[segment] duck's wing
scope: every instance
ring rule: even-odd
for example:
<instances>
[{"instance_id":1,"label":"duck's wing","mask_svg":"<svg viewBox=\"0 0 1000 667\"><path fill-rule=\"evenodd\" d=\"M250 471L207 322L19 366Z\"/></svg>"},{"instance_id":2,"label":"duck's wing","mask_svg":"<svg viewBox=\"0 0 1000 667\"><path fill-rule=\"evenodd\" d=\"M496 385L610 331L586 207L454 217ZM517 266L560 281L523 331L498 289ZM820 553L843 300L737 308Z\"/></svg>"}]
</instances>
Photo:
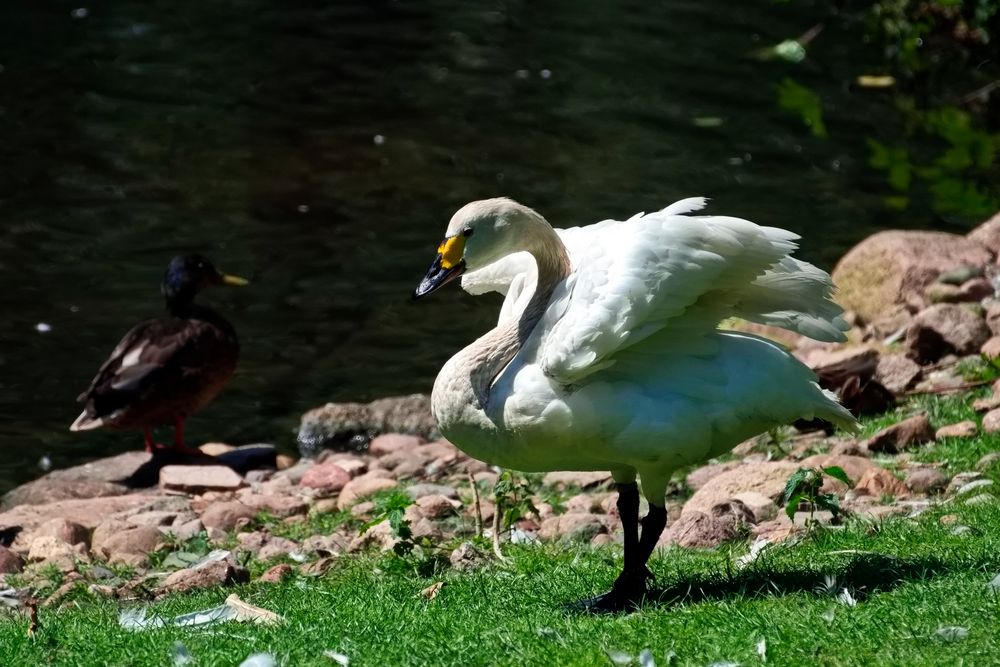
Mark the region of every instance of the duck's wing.
<instances>
[{"instance_id":1,"label":"duck's wing","mask_svg":"<svg viewBox=\"0 0 1000 667\"><path fill-rule=\"evenodd\" d=\"M742 219L719 216L691 216L680 214L701 207L702 199L680 201L662 211L621 222L602 223L573 262L573 273L554 292L550 305L535 329L536 359L547 375L564 384L571 384L614 363L616 353L658 332L675 332L678 343L714 330L720 319L735 315L793 329L797 326L830 339L842 338L843 321L834 322L842 310L829 299L831 287L828 275L814 267L789 257L798 236L786 230L760 226Z\"/></svg>"},{"instance_id":2,"label":"duck's wing","mask_svg":"<svg viewBox=\"0 0 1000 667\"><path fill-rule=\"evenodd\" d=\"M101 425L100 419L111 416L139 398L168 371L172 374L183 376L193 360L188 359L193 342L206 333L206 328L213 326L206 322L176 318L149 320L139 324L125 335L99 370L88 388L76 400L85 403L85 410L70 430L83 430Z\"/></svg>"}]
</instances>

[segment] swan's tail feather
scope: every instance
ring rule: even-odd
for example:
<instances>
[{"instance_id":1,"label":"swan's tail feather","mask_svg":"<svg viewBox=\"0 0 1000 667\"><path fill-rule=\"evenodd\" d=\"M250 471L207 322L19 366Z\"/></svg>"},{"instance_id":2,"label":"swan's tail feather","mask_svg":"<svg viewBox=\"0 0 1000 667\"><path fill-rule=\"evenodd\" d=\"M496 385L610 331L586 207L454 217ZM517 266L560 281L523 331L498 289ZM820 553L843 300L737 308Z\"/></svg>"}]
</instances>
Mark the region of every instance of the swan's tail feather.
<instances>
[{"instance_id":1,"label":"swan's tail feather","mask_svg":"<svg viewBox=\"0 0 1000 667\"><path fill-rule=\"evenodd\" d=\"M774 265L745 289L740 292L735 314L744 319L793 331L824 342L838 342L846 340L845 332L851 328L843 318L843 309L831 299L833 287L829 274L806 262L787 256Z\"/></svg>"},{"instance_id":2,"label":"swan's tail feather","mask_svg":"<svg viewBox=\"0 0 1000 667\"><path fill-rule=\"evenodd\" d=\"M818 409L815 416L830 422L839 428L845 431L853 434L858 432L860 427L856 419L840 402L836 394L825 389L821 389L825 397L828 401L823 404L821 409Z\"/></svg>"}]
</instances>

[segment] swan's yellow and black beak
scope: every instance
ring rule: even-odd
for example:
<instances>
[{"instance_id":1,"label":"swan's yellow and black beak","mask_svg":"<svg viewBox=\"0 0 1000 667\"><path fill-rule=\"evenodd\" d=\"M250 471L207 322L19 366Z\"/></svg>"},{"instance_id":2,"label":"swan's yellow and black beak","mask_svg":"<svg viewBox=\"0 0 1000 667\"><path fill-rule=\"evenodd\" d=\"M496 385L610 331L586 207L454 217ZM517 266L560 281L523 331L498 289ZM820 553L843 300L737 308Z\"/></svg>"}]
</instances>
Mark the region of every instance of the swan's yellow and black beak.
<instances>
[{"instance_id":1,"label":"swan's yellow and black beak","mask_svg":"<svg viewBox=\"0 0 1000 667\"><path fill-rule=\"evenodd\" d=\"M436 290L456 278L462 275L465 269L465 262L462 256L464 251L465 237L460 235L446 238L438 248L438 253L428 271L412 295L414 301Z\"/></svg>"}]
</instances>

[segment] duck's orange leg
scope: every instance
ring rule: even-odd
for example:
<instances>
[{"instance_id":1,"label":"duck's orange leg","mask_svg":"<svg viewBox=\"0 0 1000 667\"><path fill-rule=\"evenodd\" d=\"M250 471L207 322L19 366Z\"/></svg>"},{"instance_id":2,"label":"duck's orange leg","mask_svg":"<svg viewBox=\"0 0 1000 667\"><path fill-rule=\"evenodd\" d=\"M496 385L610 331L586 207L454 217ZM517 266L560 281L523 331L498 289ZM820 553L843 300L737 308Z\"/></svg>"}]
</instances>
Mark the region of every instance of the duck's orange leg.
<instances>
[{"instance_id":1,"label":"duck's orange leg","mask_svg":"<svg viewBox=\"0 0 1000 667\"><path fill-rule=\"evenodd\" d=\"M185 416L179 415L175 417L174 445L172 451L193 456L207 456L200 449L187 446L184 439L184 428Z\"/></svg>"},{"instance_id":2,"label":"duck's orange leg","mask_svg":"<svg viewBox=\"0 0 1000 667\"><path fill-rule=\"evenodd\" d=\"M152 429L146 426L143 430L144 434L145 446L145 452L153 454L157 446L153 438Z\"/></svg>"}]
</instances>

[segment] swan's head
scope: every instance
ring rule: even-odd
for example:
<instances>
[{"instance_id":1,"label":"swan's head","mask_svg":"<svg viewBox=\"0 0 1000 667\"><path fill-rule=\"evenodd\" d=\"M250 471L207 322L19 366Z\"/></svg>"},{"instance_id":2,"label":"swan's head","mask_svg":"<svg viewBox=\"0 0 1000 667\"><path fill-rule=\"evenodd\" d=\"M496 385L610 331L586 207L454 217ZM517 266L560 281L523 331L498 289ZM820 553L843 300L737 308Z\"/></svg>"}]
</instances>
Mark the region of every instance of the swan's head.
<instances>
[{"instance_id":1,"label":"swan's head","mask_svg":"<svg viewBox=\"0 0 1000 667\"><path fill-rule=\"evenodd\" d=\"M437 255L430 268L413 295L414 299L427 295L468 271L474 271L487 266L511 254L528 249L539 224L547 226L542 217L531 209L507 198L496 198L468 203L457 211L450 221L444 239L438 247Z\"/></svg>"}]
</instances>

